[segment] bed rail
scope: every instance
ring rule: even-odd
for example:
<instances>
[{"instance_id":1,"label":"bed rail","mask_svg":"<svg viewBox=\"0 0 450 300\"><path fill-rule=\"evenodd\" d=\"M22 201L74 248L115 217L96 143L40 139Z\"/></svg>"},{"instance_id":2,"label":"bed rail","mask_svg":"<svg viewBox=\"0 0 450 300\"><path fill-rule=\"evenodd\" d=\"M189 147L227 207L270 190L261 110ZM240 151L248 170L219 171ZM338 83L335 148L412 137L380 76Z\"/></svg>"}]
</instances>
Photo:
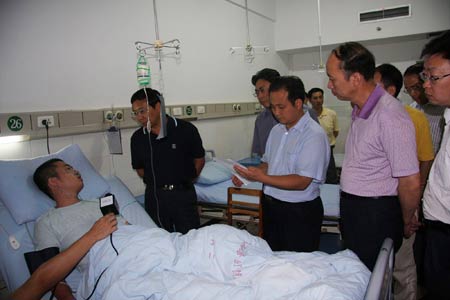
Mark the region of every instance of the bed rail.
<instances>
[{"instance_id":1,"label":"bed rail","mask_svg":"<svg viewBox=\"0 0 450 300\"><path fill-rule=\"evenodd\" d=\"M394 257L393 240L390 238L386 238L383 243L376 261L376 263L369 282L364 299L365 300L392 300L392 287L393 265Z\"/></svg>"}]
</instances>

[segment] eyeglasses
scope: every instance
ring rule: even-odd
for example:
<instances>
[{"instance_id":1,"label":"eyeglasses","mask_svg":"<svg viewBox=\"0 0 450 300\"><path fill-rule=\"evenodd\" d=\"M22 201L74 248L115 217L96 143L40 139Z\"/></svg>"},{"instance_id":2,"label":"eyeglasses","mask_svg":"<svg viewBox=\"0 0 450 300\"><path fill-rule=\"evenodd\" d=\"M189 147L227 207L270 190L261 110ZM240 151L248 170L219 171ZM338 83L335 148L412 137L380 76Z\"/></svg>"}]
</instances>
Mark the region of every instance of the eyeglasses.
<instances>
[{"instance_id":1,"label":"eyeglasses","mask_svg":"<svg viewBox=\"0 0 450 300\"><path fill-rule=\"evenodd\" d=\"M425 81L429 80L431 84L433 84L437 81L448 76L450 76L450 73L444 75L438 76L428 74L424 72L421 72L419 75L422 80Z\"/></svg>"},{"instance_id":2,"label":"eyeglasses","mask_svg":"<svg viewBox=\"0 0 450 300\"><path fill-rule=\"evenodd\" d=\"M412 86L404 89L403 92L406 94L410 94L414 92L420 92L424 89L423 88L421 84L416 84Z\"/></svg>"},{"instance_id":3,"label":"eyeglasses","mask_svg":"<svg viewBox=\"0 0 450 300\"><path fill-rule=\"evenodd\" d=\"M256 97L257 97L259 93L263 93L265 92L265 88L264 87L260 87L260 88L254 90L253 96Z\"/></svg>"},{"instance_id":4,"label":"eyeglasses","mask_svg":"<svg viewBox=\"0 0 450 300\"><path fill-rule=\"evenodd\" d=\"M136 118L140 115L146 114L148 111L148 109L146 108L141 108L139 109L131 112L132 118Z\"/></svg>"}]
</instances>

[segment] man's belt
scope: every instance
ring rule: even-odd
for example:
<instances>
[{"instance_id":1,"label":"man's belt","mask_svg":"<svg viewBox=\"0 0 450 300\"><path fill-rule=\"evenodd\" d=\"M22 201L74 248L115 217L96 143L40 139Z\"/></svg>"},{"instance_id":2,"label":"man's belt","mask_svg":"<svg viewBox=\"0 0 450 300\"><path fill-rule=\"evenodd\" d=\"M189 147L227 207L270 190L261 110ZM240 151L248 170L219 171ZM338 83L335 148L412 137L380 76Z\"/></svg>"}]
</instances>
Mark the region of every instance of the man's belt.
<instances>
[{"instance_id":1,"label":"man's belt","mask_svg":"<svg viewBox=\"0 0 450 300\"><path fill-rule=\"evenodd\" d=\"M166 191L167 191L186 190L191 189L193 185L191 184L163 184L165 185L158 186L158 189Z\"/></svg>"}]
</instances>

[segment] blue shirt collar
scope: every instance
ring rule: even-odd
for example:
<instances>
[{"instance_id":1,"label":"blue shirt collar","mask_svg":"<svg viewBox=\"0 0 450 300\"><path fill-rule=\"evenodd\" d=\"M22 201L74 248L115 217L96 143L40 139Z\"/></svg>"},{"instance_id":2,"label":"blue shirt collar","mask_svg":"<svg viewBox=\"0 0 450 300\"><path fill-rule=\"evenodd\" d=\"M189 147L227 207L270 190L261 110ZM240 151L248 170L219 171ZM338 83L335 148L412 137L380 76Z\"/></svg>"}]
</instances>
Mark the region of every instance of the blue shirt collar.
<instances>
[{"instance_id":1,"label":"blue shirt collar","mask_svg":"<svg viewBox=\"0 0 450 300\"><path fill-rule=\"evenodd\" d=\"M310 116L308 111L305 111L303 116L299 119L295 125L288 130L287 129L285 125L283 125L284 128L286 132L289 132L291 130L293 130L301 132L306 126L311 119L312 121L312 118Z\"/></svg>"}]
</instances>

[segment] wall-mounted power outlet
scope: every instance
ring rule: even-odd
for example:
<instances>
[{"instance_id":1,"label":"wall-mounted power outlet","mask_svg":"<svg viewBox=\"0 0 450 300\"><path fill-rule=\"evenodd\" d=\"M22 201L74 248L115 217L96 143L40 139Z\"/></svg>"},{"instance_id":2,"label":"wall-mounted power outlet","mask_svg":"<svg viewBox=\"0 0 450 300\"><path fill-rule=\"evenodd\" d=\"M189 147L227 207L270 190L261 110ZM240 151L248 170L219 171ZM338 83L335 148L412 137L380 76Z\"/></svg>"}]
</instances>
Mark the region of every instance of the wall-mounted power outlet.
<instances>
[{"instance_id":1,"label":"wall-mounted power outlet","mask_svg":"<svg viewBox=\"0 0 450 300\"><path fill-rule=\"evenodd\" d=\"M124 120L124 115L122 110L117 110L115 111L114 112L114 120L120 122Z\"/></svg>"},{"instance_id":2,"label":"wall-mounted power outlet","mask_svg":"<svg viewBox=\"0 0 450 300\"><path fill-rule=\"evenodd\" d=\"M107 122L112 122L114 117L114 113L111 111L104 111L104 121Z\"/></svg>"},{"instance_id":3,"label":"wall-mounted power outlet","mask_svg":"<svg viewBox=\"0 0 450 300\"><path fill-rule=\"evenodd\" d=\"M55 126L54 117L55 116L38 116L37 118L37 122L38 128L42 128L46 127L47 124L49 128Z\"/></svg>"}]
</instances>

